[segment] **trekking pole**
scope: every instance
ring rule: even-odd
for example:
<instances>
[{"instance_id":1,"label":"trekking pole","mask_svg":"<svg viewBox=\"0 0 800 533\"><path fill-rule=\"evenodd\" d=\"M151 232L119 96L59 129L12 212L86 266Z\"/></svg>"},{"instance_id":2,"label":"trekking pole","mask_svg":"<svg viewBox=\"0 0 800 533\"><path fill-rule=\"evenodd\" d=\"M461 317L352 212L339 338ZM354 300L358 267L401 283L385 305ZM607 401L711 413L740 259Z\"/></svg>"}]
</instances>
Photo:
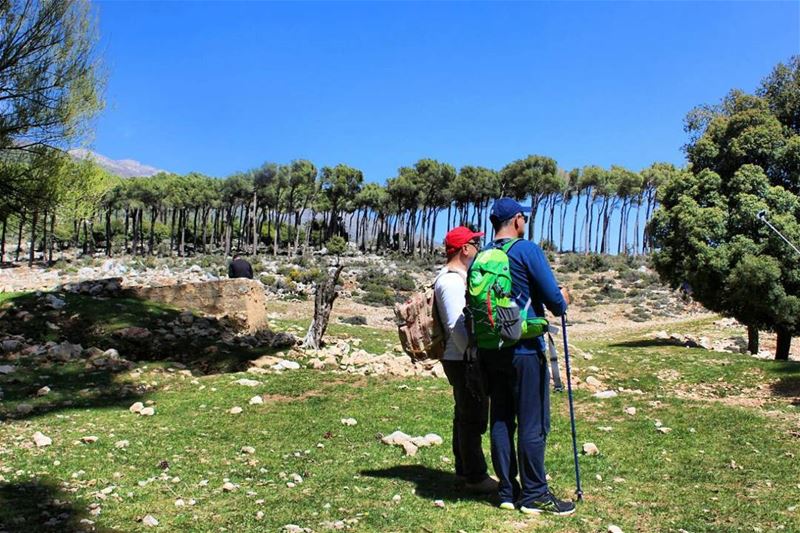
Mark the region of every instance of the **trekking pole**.
<instances>
[{"instance_id":1,"label":"trekking pole","mask_svg":"<svg viewBox=\"0 0 800 533\"><path fill-rule=\"evenodd\" d=\"M758 212L757 217L759 219L762 221L774 232L784 241L797 253L800 255L800 249L796 246L776 228L770 223L766 216L766 212L763 210Z\"/></svg>"},{"instance_id":2,"label":"trekking pole","mask_svg":"<svg viewBox=\"0 0 800 533\"><path fill-rule=\"evenodd\" d=\"M583 493L581 486L580 473L578 457L577 442L575 421L572 390L571 385L571 374L567 330L566 313L561 316L563 336L568 397L570 418L572 439L573 453L576 481L576 496L578 501L582 501Z\"/></svg>"}]
</instances>

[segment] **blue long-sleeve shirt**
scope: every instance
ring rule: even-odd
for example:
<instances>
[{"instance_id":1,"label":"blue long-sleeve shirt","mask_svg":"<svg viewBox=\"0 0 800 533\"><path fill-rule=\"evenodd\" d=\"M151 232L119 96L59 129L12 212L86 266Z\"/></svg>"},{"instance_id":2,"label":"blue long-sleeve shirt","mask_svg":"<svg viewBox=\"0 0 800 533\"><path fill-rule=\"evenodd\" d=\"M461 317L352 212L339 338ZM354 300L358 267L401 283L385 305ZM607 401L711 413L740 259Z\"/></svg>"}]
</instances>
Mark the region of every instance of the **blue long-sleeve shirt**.
<instances>
[{"instance_id":1,"label":"blue long-sleeve shirt","mask_svg":"<svg viewBox=\"0 0 800 533\"><path fill-rule=\"evenodd\" d=\"M528 308L528 316L544 317L545 306L553 315L562 316L567 311L567 304L562 295L546 256L538 245L525 239L521 239L512 246L508 252L512 281L512 290L517 304L521 310ZM534 354L545 351L545 342L543 336L532 339L521 339L514 347L514 353L520 355ZM511 239L499 239L488 245L494 247L501 247Z\"/></svg>"}]
</instances>

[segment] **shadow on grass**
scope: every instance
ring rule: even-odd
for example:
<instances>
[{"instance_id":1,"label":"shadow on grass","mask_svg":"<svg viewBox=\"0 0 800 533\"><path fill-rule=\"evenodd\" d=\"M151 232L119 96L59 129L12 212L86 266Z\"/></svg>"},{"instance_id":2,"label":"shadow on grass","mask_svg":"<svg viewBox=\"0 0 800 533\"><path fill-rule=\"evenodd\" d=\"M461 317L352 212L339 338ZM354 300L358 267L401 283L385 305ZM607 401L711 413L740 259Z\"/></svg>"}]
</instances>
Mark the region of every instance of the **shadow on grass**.
<instances>
[{"instance_id":1,"label":"shadow on grass","mask_svg":"<svg viewBox=\"0 0 800 533\"><path fill-rule=\"evenodd\" d=\"M415 483L415 494L424 498L432 500L443 500L447 501L470 500L485 501L495 503L496 495L484 495L472 493L466 490L463 483L451 472L431 468L421 465L398 465L393 467L377 470L364 470L359 473L366 477L396 479Z\"/></svg>"},{"instance_id":2,"label":"shadow on grass","mask_svg":"<svg viewBox=\"0 0 800 533\"><path fill-rule=\"evenodd\" d=\"M147 391L146 387L129 383L122 383L116 379L117 373L107 370L88 371L80 364L49 363L24 368L3 380L4 403L0 410L0 421L28 419L62 409L85 409L99 407L116 407L127 408ZM37 393L44 385L52 389L49 394L40 397ZM25 403L33 408L30 412L18 411L17 407Z\"/></svg>"},{"instance_id":3,"label":"shadow on grass","mask_svg":"<svg viewBox=\"0 0 800 533\"><path fill-rule=\"evenodd\" d=\"M664 347L686 347L682 344L678 344L674 341L669 339L643 339L639 340L627 341L609 344L608 347L633 348L641 348Z\"/></svg>"},{"instance_id":4,"label":"shadow on grass","mask_svg":"<svg viewBox=\"0 0 800 533\"><path fill-rule=\"evenodd\" d=\"M11 364L17 371L0 377L4 401L0 410L0 419L21 419L60 409L129 405L132 399L145 393L145 388L117 379L118 374L127 370L123 364L94 365L86 356L60 357L54 343L68 342L86 349L93 347L103 351L113 348L126 360L137 362L171 361L185 365L194 374L205 374L235 372L245 369L250 361L286 348L286 344L270 345L266 340L278 338L268 333L238 336L235 343L225 343L222 338L233 339L233 326L223 318L193 317L190 323L184 323L179 309L158 303L129 297L104 297L56 291L42 294L31 293L7 295L0 306L0 339L10 335L26 339L23 345L39 345L33 353L0 353L0 364ZM33 412L17 411L17 407L24 402L33 406ZM52 392L40 398L36 392L43 386L51 387ZM66 304L60 309L53 309L53 301L62 301ZM111 280L93 280L98 283Z\"/></svg>"},{"instance_id":5,"label":"shadow on grass","mask_svg":"<svg viewBox=\"0 0 800 533\"><path fill-rule=\"evenodd\" d=\"M81 520L96 520L86 510L77 508L70 500L70 496L51 482L28 482L24 483L0 483L0 531L10 533L28 533L38 531L57 531L61 533L73 533L91 531L110 533L118 531L111 529L98 527L87 523L81 524Z\"/></svg>"}]
</instances>

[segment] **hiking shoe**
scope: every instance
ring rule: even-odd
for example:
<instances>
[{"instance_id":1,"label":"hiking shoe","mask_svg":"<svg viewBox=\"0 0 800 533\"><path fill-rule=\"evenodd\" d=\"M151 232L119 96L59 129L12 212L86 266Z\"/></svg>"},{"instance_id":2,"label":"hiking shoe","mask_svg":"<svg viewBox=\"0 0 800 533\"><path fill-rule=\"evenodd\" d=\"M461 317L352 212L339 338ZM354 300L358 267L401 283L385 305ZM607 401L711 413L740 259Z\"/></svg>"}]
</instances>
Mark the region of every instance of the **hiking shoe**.
<instances>
[{"instance_id":1,"label":"hiking shoe","mask_svg":"<svg viewBox=\"0 0 800 533\"><path fill-rule=\"evenodd\" d=\"M575 504L571 501L559 500L549 490L546 495L539 499L534 501L530 506L520 506L521 513L528 514L534 514L547 513L562 516L572 514L576 509Z\"/></svg>"},{"instance_id":2,"label":"hiking shoe","mask_svg":"<svg viewBox=\"0 0 800 533\"><path fill-rule=\"evenodd\" d=\"M486 477L485 479L480 482L474 483L466 483L465 487L468 491L481 494L486 494L497 493L498 489L498 482L494 479L490 477Z\"/></svg>"},{"instance_id":3,"label":"hiking shoe","mask_svg":"<svg viewBox=\"0 0 800 533\"><path fill-rule=\"evenodd\" d=\"M508 501L500 503L499 508L503 510L515 510L515 506L513 502L509 502Z\"/></svg>"}]
</instances>

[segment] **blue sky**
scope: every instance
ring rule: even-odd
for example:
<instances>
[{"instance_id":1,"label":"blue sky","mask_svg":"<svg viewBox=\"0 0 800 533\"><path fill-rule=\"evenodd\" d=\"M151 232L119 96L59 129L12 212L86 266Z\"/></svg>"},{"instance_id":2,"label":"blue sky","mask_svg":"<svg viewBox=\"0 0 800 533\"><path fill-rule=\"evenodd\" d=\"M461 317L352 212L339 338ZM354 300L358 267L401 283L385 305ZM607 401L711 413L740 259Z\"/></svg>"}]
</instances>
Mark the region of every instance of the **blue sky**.
<instances>
[{"instance_id":1,"label":"blue sky","mask_svg":"<svg viewBox=\"0 0 800 533\"><path fill-rule=\"evenodd\" d=\"M683 117L695 104L717 102L731 87L752 91L776 63L800 52L800 2L691 2L417 3L99 2L98 7L102 49L108 73L107 108L97 120L93 149L114 159L129 158L180 173L193 170L220 177L270 161L283 162L306 157L319 166L344 162L363 170L367 180L382 182L421 157L432 157L455 165L474 164L497 168L528 153L553 156L561 167L620 164L637 170L656 160L682 163Z\"/></svg>"}]
</instances>

